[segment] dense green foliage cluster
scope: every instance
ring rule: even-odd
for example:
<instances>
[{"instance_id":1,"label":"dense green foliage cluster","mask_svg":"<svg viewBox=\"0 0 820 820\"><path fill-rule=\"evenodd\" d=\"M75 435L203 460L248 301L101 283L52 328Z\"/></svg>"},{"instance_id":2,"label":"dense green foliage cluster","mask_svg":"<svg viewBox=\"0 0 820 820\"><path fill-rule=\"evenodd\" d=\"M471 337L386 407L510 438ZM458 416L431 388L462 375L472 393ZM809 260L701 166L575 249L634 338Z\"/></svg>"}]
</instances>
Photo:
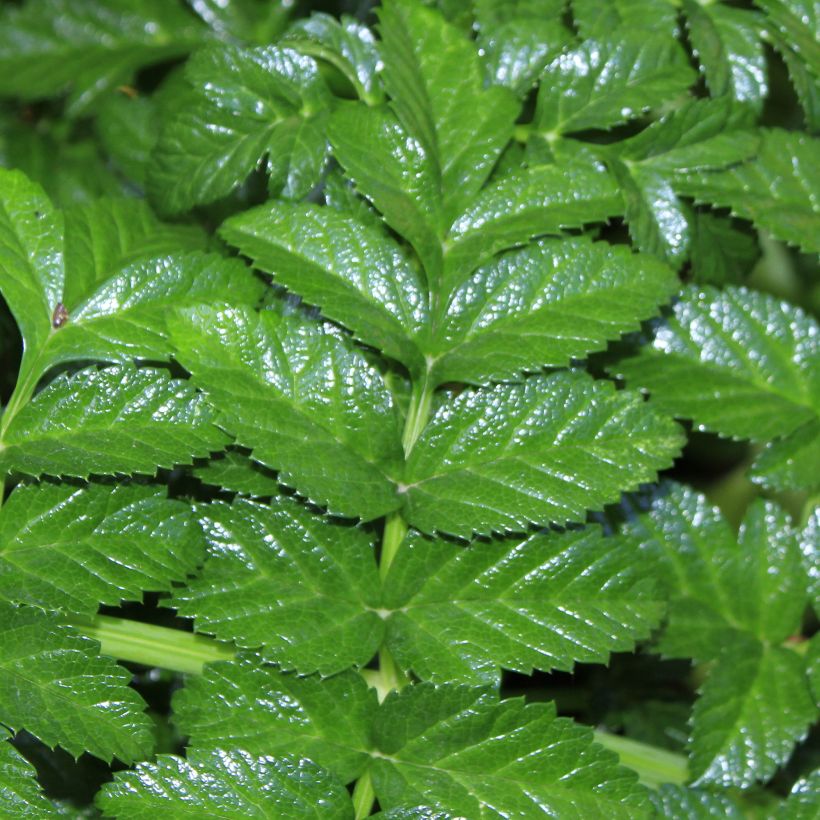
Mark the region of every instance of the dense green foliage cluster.
<instances>
[{"instance_id":1,"label":"dense green foliage cluster","mask_svg":"<svg viewBox=\"0 0 820 820\"><path fill-rule=\"evenodd\" d=\"M30 0L0 4L0 272L2 355L0 596L0 814L17 817L434 819L817 817L820 776L810 737L820 698L819 582L820 292L812 256L820 250L820 53L814 0L406 0L322 5L236 0Z\"/></svg>"}]
</instances>

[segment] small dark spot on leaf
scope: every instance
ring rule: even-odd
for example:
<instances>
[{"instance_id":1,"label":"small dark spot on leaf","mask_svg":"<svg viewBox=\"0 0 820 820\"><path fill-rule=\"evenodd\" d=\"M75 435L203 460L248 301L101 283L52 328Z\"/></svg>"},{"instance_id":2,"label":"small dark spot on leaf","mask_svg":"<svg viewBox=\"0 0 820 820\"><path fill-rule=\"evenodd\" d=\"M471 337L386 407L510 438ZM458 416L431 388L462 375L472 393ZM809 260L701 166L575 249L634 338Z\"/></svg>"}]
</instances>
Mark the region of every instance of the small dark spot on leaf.
<instances>
[{"instance_id":1,"label":"small dark spot on leaf","mask_svg":"<svg viewBox=\"0 0 820 820\"><path fill-rule=\"evenodd\" d=\"M45 215L40 211L35 209L34 214L35 218L41 219Z\"/></svg>"},{"instance_id":2,"label":"small dark spot on leaf","mask_svg":"<svg viewBox=\"0 0 820 820\"><path fill-rule=\"evenodd\" d=\"M54 309L52 317L52 327L56 329L62 327L69 319L69 314L63 303L58 303Z\"/></svg>"}]
</instances>

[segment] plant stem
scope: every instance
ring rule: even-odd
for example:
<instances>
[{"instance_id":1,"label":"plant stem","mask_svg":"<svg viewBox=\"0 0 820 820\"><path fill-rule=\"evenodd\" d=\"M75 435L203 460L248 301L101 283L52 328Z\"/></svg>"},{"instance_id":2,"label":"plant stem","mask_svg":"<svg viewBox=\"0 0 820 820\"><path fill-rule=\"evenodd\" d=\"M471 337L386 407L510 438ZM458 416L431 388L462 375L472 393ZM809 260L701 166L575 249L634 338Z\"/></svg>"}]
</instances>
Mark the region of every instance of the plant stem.
<instances>
[{"instance_id":1,"label":"plant stem","mask_svg":"<svg viewBox=\"0 0 820 820\"><path fill-rule=\"evenodd\" d=\"M353 790L352 799L354 810L354 820L362 820L370 815L375 799L375 794L371 778L369 772L365 772L363 776L359 778Z\"/></svg>"},{"instance_id":2,"label":"plant stem","mask_svg":"<svg viewBox=\"0 0 820 820\"><path fill-rule=\"evenodd\" d=\"M68 623L83 634L100 642L102 653L125 661L164 668L172 671L190 674L201 674L205 663L222 660L230 660L236 655L233 649L210 638L177 629L157 626L115 617L99 615L89 619L72 618Z\"/></svg>"},{"instance_id":3,"label":"plant stem","mask_svg":"<svg viewBox=\"0 0 820 820\"><path fill-rule=\"evenodd\" d=\"M689 776L686 756L620 736L601 731L594 731L595 741L618 754L621 764L631 769L637 773L640 781L651 788L655 788L664 783L683 785L687 783Z\"/></svg>"}]
</instances>

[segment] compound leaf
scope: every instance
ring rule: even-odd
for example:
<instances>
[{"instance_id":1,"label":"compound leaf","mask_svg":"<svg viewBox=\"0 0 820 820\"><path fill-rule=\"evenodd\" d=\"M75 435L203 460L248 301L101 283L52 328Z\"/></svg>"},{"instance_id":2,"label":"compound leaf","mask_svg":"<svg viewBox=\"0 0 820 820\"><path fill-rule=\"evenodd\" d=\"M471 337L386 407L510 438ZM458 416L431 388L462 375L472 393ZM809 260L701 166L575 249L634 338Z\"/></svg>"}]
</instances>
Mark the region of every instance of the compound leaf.
<instances>
[{"instance_id":1,"label":"compound leaf","mask_svg":"<svg viewBox=\"0 0 820 820\"><path fill-rule=\"evenodd\" d=\"M76 757L86 751L107 761L115 756L125 762L142 759L151 752L151 722L142 710L144 705L138 694L127 685L132 675L108 658L98 657L98 643L79 635L53 615L28 607L14 607L0 600L0 721L14 731L24 727L51 748L58 745Z\"/></svg>"},{"instance_id":2,"label":"compound leaf","mask_svg":"<svg viewBox=\"0 0 820 820\"><path fill-rule=\"evenodd\" d=\"M634 774L618 766L616 756L593 743L591 731L565 718L556 718L554 704L523 704L523 699L498 702L493 694L473 687L420 684L389 695L381 707L375 729L375 742L381 754L371 764L372 783L382 808L434 802L460 816L484 820L502 815L525 817L549 816L608 817L634 820L651 816L649 803Z\"/></svg>"},{"instance_id":3,"label":"compound leaf","mask_svg":"<svg viewBox=\"0 0 820 820\"><path fill-rule=\"evenodd\" d=\"M659 596L653 595L646 566L635 561L632 552L594 527L586 530L538 533L522 541L496 540L464 547L444 540L430 540L413 533L406 539L386 578L384 608L395 610L388 620L387 645L396 662L422 679L437 682L497 683L500 668L531 674L533 669L570 671L576 662L605 663L611 651L630 651L637 639L646 638L664 610Z\"/></svg>"},{"instance_id":4,"label":"compound leaf","mask_svg":"<svg viewBox=\"0 0 820 820\"><path fill-rule=\"evenodd\" d=\"M174 596L174 605L183 616L196 617L196 631L213 634L223 640L233 640L239 647L260 648L261 656L287 670L328 675L368 662L380 647L385 625L375 610L379 607L380 585L371 536L358 528L332 523L286 497L277 497L269 506L238 499L232 505L212 504L206 508L202 521L208 545L208 556L202 574Z\"/></svg>"},{"instance_id":5,"label":"compound leaf","mask_svg":"<svg viewBox=\"0 0 820 820\"><path fill-rule=\"evenodd\" d=\"M814 420L820 411L820 370L815 366L820 352L820 330L815 320L800 310L772 296L740 287L727 287L723 292L711 287L686 287L669 320L658 328L652 344L642 348L638 356L619 363L611 369L625 376L628 383L650 391L656 407L676 416L693 419L699 428L734 437L763 441L788 434L806 422Z\"/></svg>"},{"instance_id":6,"label":"compound leaf","mask_svg":"<svg viewBox=\"0 0 820 820\"><path fill-rule=\"evenodd\" d=\"M100 604L118 606L124 600L141 600L142 591L170 591L172 581L183 581L200 563L203 551L202 535L188 505L165 497L163 489L133 485L79 487L44 483L36 486L18 486L1 509L0 520L0 597L7 601L91 616Z\"/></svg>"},{"instance_id":7,"label":"compound leaf","mask_svg":"<svg viewBox=\"0 0 820 820\"><path fill-rule=\"evenodd\" d=\"M124 365L102 369L86 369L71 377L61 374L13 418L0 443L0 465L6 470L35 476L48 475L86 477L90 474L139 473L153 475L158 467L173 467L222 449L229 438L215 426L214 412L188 382L171 379L166 372Z\"/></svg>"},{"instance_id":8,"label":"compound leaf","mask_svg":"<svg viewBox=\"0 0 820 820\"><path fill-rule=\"evenodd\" d=\"M238 444L253 449L253 459L280 472L280 480L337 514L368 519L379 517L400 506L394 485L387 475L398 472L403 458L400 439L398 411L380 375L342 336L294 315L282 315L269 310L258 314L243 308L203 308L180 312L173 333L178 358L221 413L221 424L235 436Z\"/></svg>"},{"instance_id":9,"label":"compound leaf","mask_svg":"<svg viewBox=\"0 0 820 820\"><path fill-rule=\"evenodd\" d=\"M174 755L161 755L153 762L140 763L134 770L116 773L114 782L104 786L95 802L108 816L127 817L133 820L151 820L159 815L170 820L180 820L197 816L217 816L222 820L253 818L261 820L272 817L311 820L352 820L353 812L349 794L337 779L311 761L303 758L256 756L242 750L215 750L207 752L190 751L185 759Z\"/></svg>"},{"instance_id":10,"label":"compound leaf","mask_svg":"<svg viewBox=\"0 0 820 820\"><path fill-rule=\"evenodd\" d=\"M536 371L545 366L560 367L603 347L626 331L637 329L640 320L648 317L677 290L678 282L672 271L649 256L636 256L625 249L583 238L543 239L523 249L508 252L487 263L453 292L441 328L429 353L437 357L433 374L437 382L464 381L479 384L520 375L524 371Z\"/></svg>"},{"instance_id":11,"label":"compound leaf","mask_svg":"<svg viewBox=\"0 0 820 820\"><path fill-rule=\"evenodd\" d=\"M254 755L297 755L308 758L334 773L344 784L361 776L367 763L372 717L378 707L375 690L369 689L361 676L354 672L345 672L323 680L316 676L301 677L258 666L251 660L208 665L202 676L189 679L186 686L174 697L174 716L182 732L190 736L190 747L198 752L222 748L241 748Z\"/></svg>"},{"instance_id":12,"label":"compound leaf","mask_svg":"<svg viewBox=\"0 0 820 820\"><path fill-rule=\"evenodd\" d=\"M425 532L439 531L463 537L493 532L522 531L531 523L543 524L583 520L586 511L616 500L622 489L655 479L656 471L668 466L681 447L681 432L673 423L650 410L637 394L615 390L610 382L595 381L582 372L559 372L549 376L528 378L523 384L503 384L483 390L467 390L436 413L411 452L400 491L404 498L407 521Z\"/></svg>"}]
</instances>

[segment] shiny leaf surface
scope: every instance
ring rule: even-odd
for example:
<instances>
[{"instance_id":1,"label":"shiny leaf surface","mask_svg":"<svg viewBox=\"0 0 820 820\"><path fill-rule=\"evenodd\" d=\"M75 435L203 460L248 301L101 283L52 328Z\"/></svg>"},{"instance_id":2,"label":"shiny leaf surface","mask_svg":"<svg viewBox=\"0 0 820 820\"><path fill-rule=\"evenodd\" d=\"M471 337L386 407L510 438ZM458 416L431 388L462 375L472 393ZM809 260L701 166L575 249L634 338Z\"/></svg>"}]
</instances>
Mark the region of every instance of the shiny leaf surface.
<instances>
[{"instance_id":1,"label":"shiny leaf surface","mask_svg":"<svg viewBox=\"0 0 820 820\"><path fill-rule=\"evenodd\" d=\"M12 816L26 820L40 820L44 818L57 817L58 813L52 803L44 796L36 779L36 770L9 742L7 734L4 729L0 734L1 741L0 746L0 803Z\"/></svg>"},{"instance_id":2,"label":"shiny leaf surface","mask_svg":"<svg viewBox=\"0 0 820 820\"><path fill-rule=\"evenodd\" d=\"M269 506L237 499L232 505L211 504L202 518L209 554L201 575L174 596L174 605L182 615L196 618L196 629L236 643L239 647L260 648L260 655L285 670L328 675L368 662L380 647L385 625L377 613L380 586L371 535L355 527L339 527L288 498L275 498Z\"/></svg>"},{"instance_id":3,"label":"shiny leaf surface","mask_svg":"<svg viewBox=\"0 0 820 820\"><path fill-rule=\"evenodd\" d=\"M820 463L820 418L806 424L789 434L772 442L762 451L753 464L749 474L752 480L766 488L780 491L797 490L810 491L820 485L820 475L817 468Z\"/></svg>"},{"instance_id":4,"label":"shiny leaf surface","mask_svg":"<svg viewBox=\"0 0 820 820\"><path fill-rule=\"evenodd\" d=\"M389 472L398 471L402 457L397 410L379 374L340 336L294 315L280 315L269 310L258 314L242 308L206 308L180 313L173 332L178 359L193 375L195 384L205 390L214 406L220 411L223 426L236 436L237 444L253 449L254 459L279 472L280 480L336 514L373 519L400 506Z\"/></svg>"},{"instance_id":5,"label":"shiny leaf surface","mask_svg":"<svg viewBox=\"0 0 820 820\"><path fill-rule=\"evenodd\" d=\"M745 815L735 802L726 794L705 790L700 790L669 784L662 784L659 789L650 792L650 798L659 818L687 818L687 820L743 820Z\"/></svg>"},{"instance_id":6,"label":"shiny leaf surface","mask_svg":"<svg viewBox=\"0 0 820 820\"><path fill-rule=\"evenodd\" d=\"M437 531L465 537L493 532L522 531L529 525L583 520L586 511L616 500L622 489L655 479L656 471L669 465L681 447L681 434L676 425L652 412L637 394L614 390L612 385L575 371L534 378L518 385L503 384L484 390L466 391L435 414L411 453L401 488L408 522L426 532Z\"/></svg>"},{"instance_id":7,"label":"shiny leaf surface","mask_svg":"<svg viewBox=\"0 0 820 820\"><path fill-rule=\"evenodd\" d=\"M185 759L174 755L161 755L153 763L141 763L132 771L118 773L113 783L104 787L96 802L107 816L144 820L153 820L158 814L171 820L201 816L240 820L244 818L291 818L295 820L353 820L353 810L348 793L337 780L310 760L284 757L255 756L245 751L214 750L210 752L191 751Z\"/></svg>"},{"instance_id":8,"label":"shiny leaf surface","mask_svg":"<svg viewBox=\"0 0 820 820\"><path fill-rule=\"evenodd\" d=\"M24 727L51 748L58 745L76 757L86 751L107 761L115 757L125 762L143 758L151 752L152 741L149 718L141 712L144 705L138 694L127 686L131 676L111 659L98 656L98 643L81 636L52 616L30 607L14 607L0 601L0 721L14 731Z\"/></svg>"}]
</instances>

